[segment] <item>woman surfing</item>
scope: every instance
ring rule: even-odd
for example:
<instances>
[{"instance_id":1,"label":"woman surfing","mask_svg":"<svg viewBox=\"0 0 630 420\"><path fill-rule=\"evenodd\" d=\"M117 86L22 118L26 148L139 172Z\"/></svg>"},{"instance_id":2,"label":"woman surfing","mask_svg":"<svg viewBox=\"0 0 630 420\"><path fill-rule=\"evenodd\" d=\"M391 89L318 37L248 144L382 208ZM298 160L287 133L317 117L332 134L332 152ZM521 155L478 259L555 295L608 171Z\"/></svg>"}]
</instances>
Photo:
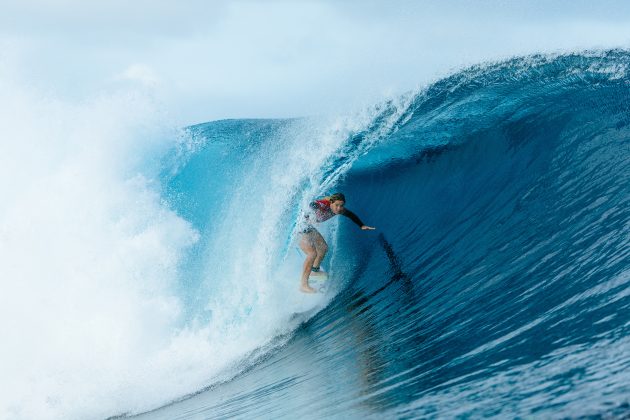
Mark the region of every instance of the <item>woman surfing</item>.
<instances>
[{"instance_id":1,"label":"woman surfing","mask_svg":"<svg viewBox=\"0 0 630 420\"><path fill-rule=\"evenodd\" d=\"M308 279L311 272L315 275L326 275L320 268L320 265L329 247L323 237L313 225L313 223L321 223L337 215L343 215L349 218L363 230L375 230L374 227L366 226L359 218L356 214L345 208L345 196L341 193L336 193L327 197L311 202L309 206L311 211L304 216L303 225L300 230L302 236L299 245L302 250L306 255L301 280L301 291L307 293L316 293L316 290L309 286Z\"/></svg>"}]
</instances>

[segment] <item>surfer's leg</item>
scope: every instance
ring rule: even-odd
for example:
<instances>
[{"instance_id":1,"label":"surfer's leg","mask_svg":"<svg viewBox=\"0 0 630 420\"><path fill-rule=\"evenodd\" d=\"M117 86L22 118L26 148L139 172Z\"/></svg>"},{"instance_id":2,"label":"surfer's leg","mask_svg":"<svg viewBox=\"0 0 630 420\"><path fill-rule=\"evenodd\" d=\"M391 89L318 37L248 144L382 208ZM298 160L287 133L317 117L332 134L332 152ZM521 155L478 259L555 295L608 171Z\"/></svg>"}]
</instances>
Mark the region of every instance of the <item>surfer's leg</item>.
<instances>
[{"instance_id":1,"label":"surfer's leg","mask_svg":"<svg viewBox=\"0 0 630 420\"><path fill-rule=\"evenodd\" d=\"M308 285L308 279L315 260L317 256L317 252L311 237L313 231L307 232L303 234L301 239L299 245L302 250L306 255L306 258L303 266L303 270L301 280L301 286L300 290L307 293L314 293L317 291Z\"/></svg>"},{"instance_id":2,"label":"surfer's leg","mask_svg":"<svg viewBox=\"0 0 630 420\"><path fill-rule=\"evenodd\" d=\"M325 256L328 250L328 246L324 238L319 232L315 230L312 234L313 234L313 243L317 254L315 259L313 263L313 267L319 268L321 263ZM322 271L318 271L319 273L324 274Z\"/></svg>"}]
</instances>

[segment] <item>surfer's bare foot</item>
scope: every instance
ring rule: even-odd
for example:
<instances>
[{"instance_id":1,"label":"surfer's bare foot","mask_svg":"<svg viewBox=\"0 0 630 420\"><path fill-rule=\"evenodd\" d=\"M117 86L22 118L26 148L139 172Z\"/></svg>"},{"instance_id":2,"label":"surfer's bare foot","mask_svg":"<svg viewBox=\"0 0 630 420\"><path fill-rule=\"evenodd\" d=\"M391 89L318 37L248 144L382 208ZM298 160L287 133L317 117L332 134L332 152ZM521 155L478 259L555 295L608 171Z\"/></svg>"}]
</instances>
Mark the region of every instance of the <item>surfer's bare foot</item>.
<instances>
[{"instance_id":1,"label":"surfer's bare foot","mask_svg":"<svg viewBox=\"0 0 630 420\"><path fill-rule=\"evenodd\" d=\"M312 271L310 274L310 276L326 276L327 274L326 272L319 270L321 271Z\"/></svg>"},{"instance_id":2,"label":"surfer's bare foot","mask_svg":"<svg viewBox=\"0 0 630 420\"><path fill-rule=\"evenodd\" d=\"M316 290L313 288L307 285L302 285L300 289L301 292L308 293L316 293Z\"/></svg>"}]
</instances>

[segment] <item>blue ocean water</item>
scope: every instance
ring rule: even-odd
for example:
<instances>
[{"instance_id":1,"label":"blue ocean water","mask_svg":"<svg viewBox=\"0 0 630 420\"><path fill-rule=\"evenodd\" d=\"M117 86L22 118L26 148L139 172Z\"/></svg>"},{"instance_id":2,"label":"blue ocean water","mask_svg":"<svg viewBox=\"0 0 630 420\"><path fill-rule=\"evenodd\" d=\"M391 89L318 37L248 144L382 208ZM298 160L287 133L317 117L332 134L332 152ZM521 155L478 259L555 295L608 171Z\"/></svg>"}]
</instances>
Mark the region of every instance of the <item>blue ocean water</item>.
<instances>
[{"instance_id":1,"label":"blue ocean water","mask_svg":"<svg viewBox=\"0 0 630 420\"><path fill-rule=\"evenodd\" d=\"M200 239L184 258L181 290L189 323L222 330L217 336L239 359L228 364L230 373L208 379L204 388L138 417L166 419L209 418L429 418L629 416L630 410L630 54L625 50L527 57L468 68L436 82L421 91L373 107L365 113L348 119L238 120L211 122L189 128L190 142L167 157L160 177L165 202L200 233ZM345 192L348 206L377 231L361 231L348 220L334 220L327 235L332 248L325 264L336 287L325 299L297 317L285 299L298 293L299 272L284 271L299 213L312 198L339 190ZM261 336L249 343L247 338L262 330Z\"/></svg>"}]
</instances>

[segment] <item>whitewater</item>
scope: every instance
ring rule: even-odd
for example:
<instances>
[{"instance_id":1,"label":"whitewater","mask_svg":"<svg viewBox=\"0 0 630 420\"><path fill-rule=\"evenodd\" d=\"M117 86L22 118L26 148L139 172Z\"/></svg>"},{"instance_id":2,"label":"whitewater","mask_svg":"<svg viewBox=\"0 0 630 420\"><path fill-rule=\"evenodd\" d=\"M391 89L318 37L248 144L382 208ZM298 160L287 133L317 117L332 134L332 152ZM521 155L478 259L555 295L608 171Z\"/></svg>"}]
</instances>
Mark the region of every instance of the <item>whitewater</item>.
<instances>
[{"instance_id":1,"label":"whitewater","mask_svg":"<svg viewBox=\"0 0 630 420\"><path fill-rule=\"evenodd\" d=\"M625 49L521 57L461 69L422 88L343 115L312 118L224 120L174 128L149 95L125 91L71 104L43 94L37 88L0 78L0 126L5 140L0 157L0 283L1 418L324 418L529 417L624 416L630 412L630 55ZM299 271L294 273L296 222L311 200L336 191L344 191L348 207L378 231L366 233L341 217L327 223L325 231L331 250L324 265L330 273L331 290L312 304L299 294Z\"/></svg>"}]
</instances>

